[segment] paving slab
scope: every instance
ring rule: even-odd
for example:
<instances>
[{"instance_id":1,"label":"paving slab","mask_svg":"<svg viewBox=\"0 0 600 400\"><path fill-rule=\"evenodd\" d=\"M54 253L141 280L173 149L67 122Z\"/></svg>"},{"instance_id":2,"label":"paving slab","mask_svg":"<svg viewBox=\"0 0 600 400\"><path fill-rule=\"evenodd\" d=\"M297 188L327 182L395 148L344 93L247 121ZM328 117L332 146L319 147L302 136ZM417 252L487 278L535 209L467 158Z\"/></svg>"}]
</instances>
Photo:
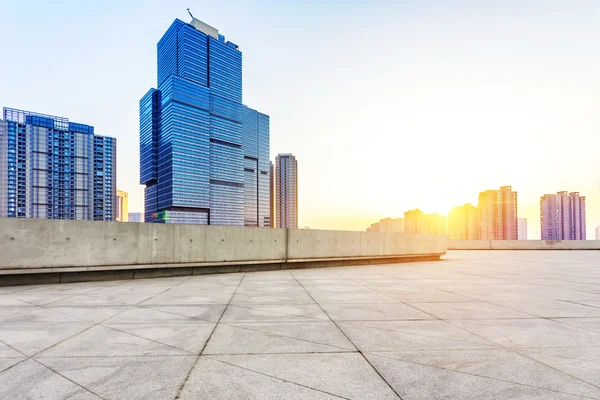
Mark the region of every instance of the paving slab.
<instances>
[{"instance_id":1,"label":"paving slab","mask_svg":"<svg viewBox=\"0 0 600 400\"><path fill-rule=\"evenodd\" d=\"M596 252L575 251L565 252L472 251L448 253L444 261L276 271L27 286L0 288L0 398L12 399L262 399L452 399L600 399L600 268Z\"/></svg>"}]
</instances>

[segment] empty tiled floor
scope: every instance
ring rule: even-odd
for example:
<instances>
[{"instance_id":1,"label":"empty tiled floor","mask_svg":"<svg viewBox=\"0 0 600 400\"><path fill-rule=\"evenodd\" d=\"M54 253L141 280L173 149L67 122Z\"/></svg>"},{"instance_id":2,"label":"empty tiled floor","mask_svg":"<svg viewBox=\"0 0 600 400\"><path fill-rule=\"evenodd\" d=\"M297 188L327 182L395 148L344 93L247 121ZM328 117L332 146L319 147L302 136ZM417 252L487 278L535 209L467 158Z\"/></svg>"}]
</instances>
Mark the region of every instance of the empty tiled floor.
<instances>
[{"instance_id":1,"label":"empty tiled floor","mask_svg":"<svg viewBox=\"0 0 600 400\"><path fill-rule=\"evenodd\" d=\"M125 281L0 288L0 399L451 399L600 399L600 251L532 252L449 252L443 261L391 265L247 273Z\"/></svg>"}]
</instances>

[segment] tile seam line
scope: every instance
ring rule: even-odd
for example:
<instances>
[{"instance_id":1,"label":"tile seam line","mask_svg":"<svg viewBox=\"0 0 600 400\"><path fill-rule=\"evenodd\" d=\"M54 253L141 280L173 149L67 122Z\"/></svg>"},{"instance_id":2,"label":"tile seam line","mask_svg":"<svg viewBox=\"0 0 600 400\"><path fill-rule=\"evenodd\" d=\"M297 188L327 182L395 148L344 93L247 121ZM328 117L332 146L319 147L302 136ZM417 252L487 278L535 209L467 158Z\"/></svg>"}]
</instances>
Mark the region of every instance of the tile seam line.
<instances>
[{"instance_id":1,"label":"tile seam line","mask_svg":"<svg viewBox=\"0 0 600 400\"><path fill-rule=\"evenodd\" d=\"M330 316L323 308L320 303L318 303L306 289L302 283L300 283L293 273L292 275L298 284L303 287L306 292L321 309L328 317L335 326L357 350L360 355L380 378L387 386L398 398L398 399L403 400L400 395L374 366L364 355L358 348L356 345L346 334ZM348 280L345 277L344 280Z\"/></svg>"},{"instance_id":2,"label":"tile seam line","mask_svg":"<svg viewBox=\"0 0 600 400\"><path fill-rule=\"evenodd\" d=\"M565 394L582 398L587 399L597 399L593 397L566 392L561 391L517 382L510 381L506 380L483 375L468 372L460 371L442 367L425 364L413 361L386 356L382 355L378 355L377 352L370 352L370 354L384 358L422 366L451 372L461 374L479 377L482 378L517 385L529 387Z\"/></svg>"},{"instance_id":3,"label":"tile seam line","mask_svg":"<svg viewBox=\"0 0 600 400\"><path fill-rule=\"evenodd\" d=\"M203 357L231 366L258 374L264 376L284 382L288 383L305 388L311 390L327 394L338 398L348 400L352 399L345 397L328 392L318 389L307 386L299 383L288 380L274 376L258 371L246 367L240 366L214 357L224 356L228 355L204 355ZM329 354L327 353L307 353L310 354ZM264 355L268 355L271 353L261 354ZM287 354L285 353L279 353L282 354ZM304 354L302 353L296 353L299 354ZM234 354L231 355L235 356Z\"/></svg>"},{"instance_id":4,"label":"tile seam line","mask_svg":"<svg viewBox=\"0 0 600 400\"><path fill-rule=\"evenodd\" d=\"M433 287L428 285L422 285L426 287L459 296L474 300L473 303L483 303L490 304L494 306L504 308L516 312L529 315L536 318L543 318L538 315L523 311L518 310L513 308L497 304L490 301L483 300L474 298L469 296L456 293L452 291ZM420 311L427 312L420 309L414 306L412 306ZM438 318L442 320L447 320L442 318ZM386 275L383 272L382 275ZM438 304L437 302L432 304ZM522 318L525 319L527 318Z\"/></svg>"},{"instance_id":5,"label":"tile seam line","mask_svg":"<svg viewBox=\"0 0 600 400\"><path fill-rule=\"evenodd\" d=\"M510 348L503 345L502 344L490 339L486 339L486 338L478 334L458 325L453 324L449 320L447 322L459 328L472 334L496 344L502 348L509 351L513 352L529 359L535 362L545 366L551 369L559 372L571 377L576 380L587 384L600 389L600 386L590 383L583 379L561 370L531 357L526 354L521 353L518 348Z\"/></svg>"},{"instance_id":6,"label":"tile seam line","mask_svg":"<svg viewBox=\"0 0 600 400\"><path fill-rule=\"evenodd\" d=\"M329 348L347 351L353 351L353 350L331 345L321 343L305 339L296 338L291 336L270 333L248 328L241 326L235 324L264 324L262 323L272 324L272 322L233 322L231 323L227 322L223 322L222 325L233 327L249 331L254 332L260 333L268 336L279 337L304 342L315 344L320 346L329 347ZM310 323L303 321L293 321L289 322L285 322L285 324L305 324ZM315 321L318 323L327 323L331 321Z\"/></svg>"},{"instance_id":7,"label":"tile seam line","mask_svg":"<svg viewBox=\"0 0 600 400\"><path fill-rule=\"evenodd\" d=\"M35 362L44 368L48 369L49 370L74 384L79 387L92 394L100 399L105 400L105 398L99 395L91 390L71 379L53 369L37 360L38 359L31 359Z\"/></svg>"},{"instance_id":8,"label":"tile seam line","mask_svg":"<svg viewBox=\"0 0 600 400\"><path fill-rule=\"evenodd\" d=\"M223 310L219 318L199 353L198 354L194 363L191 367L177 391L174 400L180 399L183 390L189 379L189 378L199 362L204 351L209 342L220 323L220 322L228 308L233 298L237 292L243 281L247 275L247 272L244 272L235 290L231 295L229 301L226 306Z\"/></svg>"},{"instance_id":9,"label":"tile seam line","mask_svg":"<svg viewBox=\"0 0 600 400\"><path fill-rule=\"evenodd\" d=\"M114 315L96 323L91 322L87 321L81 321L87 324L92 324L89 327L65 339L58 342L53 345L38 352L28 357L33 358L48 350L49 350L62 343L73 338L78 335L83 333L93 328L94 327L102 324L109 319L114 317L136 306L137 305L128 305L125 309ZM175 287L183 282L183 281L171 287ZM45 307L41 306L39 307L46 309ZM167 290L169 289L165 289L165 291Z\"/></svg>"}]
</instances>

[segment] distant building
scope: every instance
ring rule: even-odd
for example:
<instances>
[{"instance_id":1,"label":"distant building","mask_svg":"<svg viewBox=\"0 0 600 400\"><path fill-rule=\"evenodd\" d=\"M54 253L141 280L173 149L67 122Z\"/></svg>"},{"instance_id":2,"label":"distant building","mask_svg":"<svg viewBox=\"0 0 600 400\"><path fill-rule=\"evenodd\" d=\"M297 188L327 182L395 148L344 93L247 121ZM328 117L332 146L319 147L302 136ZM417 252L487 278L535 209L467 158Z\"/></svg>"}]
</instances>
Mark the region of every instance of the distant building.
<instances>
[{"instance_id":1,"label":"distant building","mask_svg":"<svg viewBox=\"0 0 600 400\"><path fill-rule=\"evenodd\" d=\"M600 225L598 225L595 229L595 240L600 240Z\"/></svg>"},{"instance_id":2,"label":"distant building","mask_svg":"<svg viewBox=\"0 0 600 400\"><path fill-rule=\"evenodd\" d=\"M405 233L423 233L423 213L420 209L405 211L404 215Z\"/></svg>"},{"instance_id":3,"label":"distant building","mask_svg":"<svg viewBox=\"0 0 600 400\"><path fill-rule=\"evenodd\" d=\"M455 240L478 240L480 237L479 212L477 207L470 204L464 204L466 205L454 207L449 213L448 220L448 230L449 238Z\"/></svg>"},{"instance_id":4,"label":"distant building","mask_svg":"<svg viewBox=\"0 0 600 400\"><path fill-rule=\"evenodd\" d=\"M276 178L276 223L278 228L298 228L298 168L296 158L291 154L279 154L276 158L275 168Z\"/></svg>"},{"instance_id":5,"label":"distant building","mask_svg":"<svg viewBox=\"0 0 600 400\"><path fill-rule=\"evenodd\" d=\"M398 233L404 233L405 229L404 222L404 218L398 218L394 219L390 218L383 218L379 222L373 223L368 229L367 227L367 232L375 232Z\"/></svg>"},{"instance_id":6,"label":"distant building","mask_svg":"<svg viewBox=\"0 0 600 400\"><path fill-rule=\"evenodd\" d=\"M434 213L430 214L423 214L424 224L423 222L424 232L422 233L435 234L440 234L447 235L447 221L446 216L439 213Z\"/></svg>"},{"instance_id":7,"label":"distant building","mask_svg":"<svg viewBox=\"0 0 600 400\"><path fill-rule=\"evenodd\" d=\"M440 213L424 214L419 208L414 210L411 210L404 213L404 217L405 233L434 234L447 234L446 221L446 217Z\"/></svg>"},{"instance_id":8,"label":"distant building","mask_svg":"<svg viewBox=\"0 0 600 400\"><path fill-rule=\"evenodd\" d=\"M546 194L540 198L540 213L541 235L541 240L586 240L586 222L585 197L580 196L578 192L569 193L565 191L561 191L556 194Z\"/></svg>"},{"instance_id":9,"label":"distant building","mask_svg":"<svg viewBox=\"0 0 600 400\"><path fill-rule=\"evenodd\" d=\"M525 218L518 218L518 240L527 240L528 238L527 225L527 219Z\"/></svg>"},{"instance_id":10,"label":"distant building","mask_svg":"<svg viewBox=\"0 0 600 400\"><path fill-rule=\"evenodd\" d=\"M128 222L144 222L144 217L143 213L139 212L135 212L133 213L128 213Z\"/></svg>"},{"instance_id":11,"label":"distant building","mask_svg":"<svg viewBox=\"0 0 600 400\"><path fill-rule=\"evenodd\" d=\"M480 224L480 238L483 240L518 240L518 222L517 217L518 213L517 198L517 192L513 191L510 186L505 186L497 190L488 190L480 193L478 205Z\"/></svg>"},{"instance_id":12,"label":"distant building","mask_svg":"<svg viewBox=\"0 0 600 400\"><path fill-rule=\"evenodd\" d=\"M71 122L66 118L7 108L3 108L3 118L0 122L0 217L111 221L116 219L116 138L96 135L92 126Z\"/></svg>"},{"instance_id":13,"label":"distant building","mask_svg":"<svg viewBox=\"0 0 600 400\"><path fill-rule=\"evenodd\" d=\"M274 165L272 161L270 161L270 172L269 176L270 180L270 227L276 227L276 200L275 195L276 191L275 178L275 170Z\"/></svg>"},{"instance_id":14,"label":"distant building","mask_svg":"<svg viewBox=\"0 0 600 400\"><path fill-rule=\"evenodd\" d=\"M117 202L116 206L117 206L116 210L117 210L116 220L122 222L128 222L128 193L123 191L117 190Z\"/></svg>"}]
</instances>

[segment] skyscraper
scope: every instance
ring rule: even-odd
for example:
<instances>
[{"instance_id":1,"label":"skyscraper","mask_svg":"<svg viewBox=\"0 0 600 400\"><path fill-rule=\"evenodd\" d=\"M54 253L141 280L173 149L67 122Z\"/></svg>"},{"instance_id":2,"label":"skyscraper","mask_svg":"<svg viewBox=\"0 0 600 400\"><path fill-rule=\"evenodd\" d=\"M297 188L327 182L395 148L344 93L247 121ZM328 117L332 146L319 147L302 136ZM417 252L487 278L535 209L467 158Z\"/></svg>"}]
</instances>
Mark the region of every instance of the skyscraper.
<instances>
[{"instance_id":1,"label":"skyscraper","mask_svg":"<svg viewBox=\"0 0 600 400\"><path fill-rule=\"evenodd\" d=\"M3 118L0 122L0 217L33 218L79 220L115 220L116 214L116 139L94 134L94 127L70 121L66 118L47 115L4 107Z\"/></svg>"},{"instance_id":2,"label":"skyscraper","mask_svg":"<svg viewBox=\"0 0 600 400\"><path fill-rule=\"evenodd\" d=\"M564 190L555 194L546 194L540 198L540 208L541 240L585 240L586 236L585 205L585 197L581 197L578 192L568 193Z\"/></svg>"},{"instance_id":3,"label":"skyscraper","mask_svg":"<svg viewBox=\"0 0 600 400\"><path fill-rule=\"evenodd\" d=\"M525 218L518 218L518 240L527 240L528 238L527 219Z\"/></svg>"},{"instance_id":4,"label":"skyscraper","mask_svg":"<svg viewBox=\"0 0 600 400\"><path fill-rule=\"evenodd\" d=\"M269 189L269 117L242 105L242 54L236 44L228 41L212 27L195 18L189 23L176 19L157 44L157 89L151 89L140 101L140 181L145 187L145 221L149 222L249 226L270 226L268 197Z\"/></svg>"},{"instance_id":5,"label":"skyscraper","mask_svg":"<svg viewBox=\"0 0 600 400\"><path fill-rule=\"evenodd\" d=\"M276 227L276 200L275 195L276 191L275 180L275 170L274 165L272 161L270 161L270 171L269 175L270 181L270 227Z\"/></svg>"},{"instance_id":6,"label":"skyscraper","mask_svg":"<svg viewBox=\"0 0 600 400\"><path fill-rule=\"evenodd\" d=\"M122 222L128 222L129 213L128 212L128 193L117 189L116 216L116 220Z\"/></svg>"},{"instance_id":7,"label":"skyscraper","mask_svg":"<svg viewBox=\"0 0 600 400\"><path fill-rule=\"evenodd\" d=\"M459 240L478 240L480 237L479 214L478 208L470 204L464 204L466 205L454 207L449 213L448 220L448 233L450 239Z\"/></svg>"},{"instance_id":8,"label":"skyscraper","mask_svg":"<svg viewBox=\"0 0 600 400\"><path fill-rule=\"evenodd\" d=\"M276 210L277 214L276 221L277 227L282 228L298 228L298 171L296 158L291 154L279 154L276 158Z\"/></svg>"},{"instance_id":9,"label":"skyscraper","mask_svg":"<svg viewBox=\"0 0 600 400\"><path fill-rule=\"evenodd\" d=\"M518 227L517 214L518 210L517 201L517 192L513 191L510 186L504 186L497 190L488 190L479 194L479 200L478 204L480 223L481 240L518 240Z\"/></svg>"}]
</instances>

